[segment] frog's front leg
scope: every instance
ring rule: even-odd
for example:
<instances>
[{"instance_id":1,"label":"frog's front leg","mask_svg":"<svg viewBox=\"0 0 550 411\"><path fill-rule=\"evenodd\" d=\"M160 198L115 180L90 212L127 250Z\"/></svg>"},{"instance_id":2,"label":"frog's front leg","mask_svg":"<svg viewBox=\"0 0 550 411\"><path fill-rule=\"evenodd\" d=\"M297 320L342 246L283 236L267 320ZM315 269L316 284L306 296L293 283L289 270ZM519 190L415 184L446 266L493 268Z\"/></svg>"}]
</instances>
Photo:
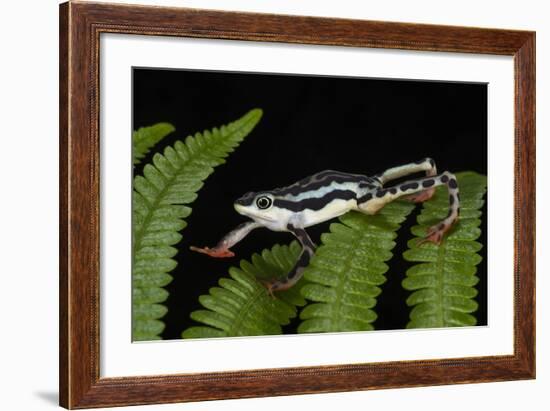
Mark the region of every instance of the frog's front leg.
<instances>
[{"instance_id":1,"label":"frog's front leg","mask_svg":"<svg viewBox=\"0 0 550 411\"><path fill-rule=\"evenodd\" d=\"M449 210L447 216L439 223L429 228L426 236L420 243L428 241L438 244L440 243L444 235L458 219L460 210L459 199L459 191L456 177L451 173L447 171L439 175L407 181L398 185L387 188L380 188L373 192L369 192L358 199L357 204L358 210L367 214L374 214L390 202L398 198L414 194L443 185L447 186L449 197Z\"/></svg>"},{"instance_id":2,"label":"frog's front leg","mask_svg":"<svg viewBox=\"0 0 550 411\"><path fill-rule=\"evenodd\" d=\"M233 257L234 253L229 249L234 245L240 241L253 230L262 226L262 225L256 222L247 222L241 224L222 238L214 248L205 247L201 248L190 246L190 250L206 254L212 257L220 258L227 257Z\"/></svg>"},{"instance_id":3,"label":"frog's front leg","mask_svg":"<svg viewBox=\"0 0 550 411\"><path fill-rule=\"evenodd\" d=\"M292 269L284 279L275 279L263 282L269 293L272 297L274 291L280 291L288 289L295 285L301 278L305 269L308 265L315 251L315 245L307 233L303 228L299 228L289 223L287 226L288 231L292 233L298 240L302 246L302 250L297 261Z\"/></svg>"}]
</instances>

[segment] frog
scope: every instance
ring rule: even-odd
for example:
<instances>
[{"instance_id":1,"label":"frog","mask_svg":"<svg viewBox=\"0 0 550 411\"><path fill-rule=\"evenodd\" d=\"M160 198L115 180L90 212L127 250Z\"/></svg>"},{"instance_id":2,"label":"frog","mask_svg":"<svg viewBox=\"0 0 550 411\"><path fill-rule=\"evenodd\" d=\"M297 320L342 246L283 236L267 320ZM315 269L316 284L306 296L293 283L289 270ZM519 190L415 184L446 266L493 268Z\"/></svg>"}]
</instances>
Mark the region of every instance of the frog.
<instances>
[{"instance_id":1,"label":"frog","mask_svg":"<svg viewBox=\"0 0 550 411\"><path fill-rule=\"evenodd\" d=\"M296 237L301 246L301 251L295 265L285 277L270 280L263 282L269 292L273 297L273 292L287 290L299 281L314 255L316 246L305 229L338 217L351 211L355 211L368 215L374 215L386 205L399 198L403 198L416 203L427 201L433 196L436 187L446 185L448 193L449 203L447 216L439 222L428 229L425 237L419 241L419 245L426 242L440 244L446 234L459 219L460 209L459 187L456 176L448 170L438 174L435 162L432 158L426 157L421 160L390 168L372 176L329 170L324 170L284 187L264 191L248 192L236 200L233 205L236 212L250 219L229 232L212 248L190 246L191 250L217 258L225 258L235 256L230 248L242 240L252 231L258 228L266 228L273 231L289 232ZM424 173L424 176L389 185L391 181L417 173Z\"/></svg>"}]
</instances>

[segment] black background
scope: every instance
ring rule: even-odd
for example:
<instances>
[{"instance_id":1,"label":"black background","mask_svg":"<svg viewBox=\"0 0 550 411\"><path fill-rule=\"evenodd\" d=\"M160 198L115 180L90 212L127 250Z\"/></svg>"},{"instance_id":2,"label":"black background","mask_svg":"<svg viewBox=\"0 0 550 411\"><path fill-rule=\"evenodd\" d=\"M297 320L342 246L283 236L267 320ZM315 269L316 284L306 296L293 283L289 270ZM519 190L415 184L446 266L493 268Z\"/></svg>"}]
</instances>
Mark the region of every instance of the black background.
<instances>
[{"instance_id":1,"label":"black background","mask_svg":"<svg viewBox=\"0 0 550 411\"><path fill-rule=\"evenodd\" d=\"M189 251L189 246L213 246L226 233L247 219L234 212L232 202L246 192L264 190L287 185L308 175L327 169L370 175L391 167L432 156L440 172L447 170L454 172L472 170L487 175L487 86L483 84L326 77L150 69L135 68L133 72L133 130L159 122L171 122L177 130L152 150L159 150L190 134L234 121L252 108L263 108L264 114L262 120L234 153L207 180L192 208L177 254L178 266L172 273L174 280L167 286L170 296L165 303L169 310L163 320L167 326L161 337L165 339L181 338L181 331L195 323L188 317L191 311L201 308L197 298L207 292L238 261L277 243L287 244L294 238L288 233L278 233L265 229L257 229L233 248L237 257L230 259L215 259ZM379 317L374 324L376 329L400 329L406 326L409 310L404 301L410 293L400 286L409 264L396 257L391 263L376 309ZM482 249L483 260L478 269L478 325L487 325L486 247ZM398 245L393 251L397 257L405 250L407 237L419 211L418 206L398 232ZM319 234L328 231L328 222L307 229L313 240L319 244ZM486 245L486 220L484 216L480 241ZM143 165L151 159L152 152L133 172L140 174ZM295 332L297 320L285 328L285 332Z\"/></svg>"}]
</instances>

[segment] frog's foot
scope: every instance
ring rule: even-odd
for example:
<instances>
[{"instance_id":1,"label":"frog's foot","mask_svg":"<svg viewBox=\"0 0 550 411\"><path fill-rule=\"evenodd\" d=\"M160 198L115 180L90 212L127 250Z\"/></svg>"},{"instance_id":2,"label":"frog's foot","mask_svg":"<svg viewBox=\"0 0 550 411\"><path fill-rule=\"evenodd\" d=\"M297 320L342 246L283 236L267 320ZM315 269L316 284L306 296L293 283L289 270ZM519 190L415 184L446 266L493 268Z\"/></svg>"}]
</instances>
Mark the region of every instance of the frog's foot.
<instances>
[{"instance_id":1,"label":"frog's foot","mask_svg":"<svg viewBox=\"0 0 550 411\"><path fill-rule=\"evenodd\" d=\"M431 242L438 245L440 244L444 236L454 223L442 222L433 226L428 229L427 234L424 238L417 242L417 247L427 242Z\"/></svg>"},{"instance_id":2,"label":"frog's foot","mask_svg":"<svg viewBox=\"0 0 550 411\"><path fill-rule=\"evenodd\" d=\"M212 248L206 247L200 248L192 246L190 246L190 250L208 255L215 258L225 258L232 257L235 255L232 251L227 248L222 248L216 247Z\"/></svg>"},{"instance_id":3,"label":"frog's foot","mask_svg":"<svg viewBox=\"0 0 550 411\"><path fill-rule=\"evenodd\" d=\"M273 292L274 292L275 288L276 288L277 280L273 279L269 280L263 279L258 279L267 290L269 295L274 299L276 298Z\"/></svg>"},{"instance_id":4,"label":"frog's foot","mask_svg":"<svg viewBox=\"0 0 550 411\"><path fill-rule=\"evenodd\" d=\"M428 200L431 199L435 192L435 188L431 188L426 190L425 190L418 193L406 196L404 198L415 203L420 203Z\"/></svg>"}]
</instances>

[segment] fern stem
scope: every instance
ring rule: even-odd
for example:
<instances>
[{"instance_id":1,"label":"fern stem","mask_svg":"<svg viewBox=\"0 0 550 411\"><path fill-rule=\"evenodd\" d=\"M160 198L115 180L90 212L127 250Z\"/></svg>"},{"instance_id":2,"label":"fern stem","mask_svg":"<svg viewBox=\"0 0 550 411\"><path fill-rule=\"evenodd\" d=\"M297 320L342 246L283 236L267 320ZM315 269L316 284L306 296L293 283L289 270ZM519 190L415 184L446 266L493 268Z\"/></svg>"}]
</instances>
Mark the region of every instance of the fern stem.
<instances>
[{"instance_id":1,"label":"fern stem","mask_svg":"<svg viewBox=\"0 0 550 411\"><path fill-rule=\"evenodd\" d=\"M443 272L443 261L445 261L446 239L444 239L439 247L438 252L437 270L440 272ZM444 311L443 309L444 305L444 301L443 292L438 293L440 310L438 310L438 327L444 327ZM444 276L442 275L437 276L438 284L438 289L443 291L444 283Z\"/></svg>"},{"instance_id":2,"label":"fern stem","mask_svg":"<svg viewBox=\"0 0 550 411\"><path fill-rule=\"evenodd\" d=\"M241 331L244 327L242 325L245 319L249 314L251 310L257 303L261 298L265 296L265 289L257 288L254 293L250 298L246 300L245 304L239 308L236 318L228 332L229 335L241 335Z\"/></svg>"}]
</instances>

